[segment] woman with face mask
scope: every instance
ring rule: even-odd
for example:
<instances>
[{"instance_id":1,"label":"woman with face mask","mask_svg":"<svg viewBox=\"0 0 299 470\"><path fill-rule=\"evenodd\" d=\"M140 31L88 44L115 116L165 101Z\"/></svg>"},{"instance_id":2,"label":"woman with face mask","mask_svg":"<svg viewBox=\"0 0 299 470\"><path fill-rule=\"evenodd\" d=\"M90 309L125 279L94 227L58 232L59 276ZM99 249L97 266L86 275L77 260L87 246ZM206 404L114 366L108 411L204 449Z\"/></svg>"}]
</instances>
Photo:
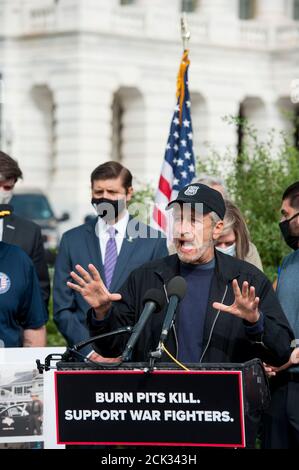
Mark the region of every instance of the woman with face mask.
<instances>
[{"instance_id":1,"label":"woman with face mask","mask_svg":"<svg viewBox=\"0 0 299 470\"><path fill-rule=\"evenodd\" d=\"M226 207L226 211L224 221L224 228L221 236L217 241L216 249L228 255L233 256L246 261L256 266L261 270L263 270L262 263L256 247L250 240L249 232L245 221L239 209L231 201L227 200L225 201Z\"/></svg>"}]
</instances>

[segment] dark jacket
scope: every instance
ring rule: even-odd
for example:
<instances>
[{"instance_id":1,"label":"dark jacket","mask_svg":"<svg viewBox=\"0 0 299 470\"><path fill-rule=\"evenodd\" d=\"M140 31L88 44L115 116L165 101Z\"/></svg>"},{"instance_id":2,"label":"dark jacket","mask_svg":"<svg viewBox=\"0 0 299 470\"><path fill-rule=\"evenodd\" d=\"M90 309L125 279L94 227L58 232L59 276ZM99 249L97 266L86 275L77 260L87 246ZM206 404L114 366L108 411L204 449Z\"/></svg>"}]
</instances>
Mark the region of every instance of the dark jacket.
<instances>
[{"instance_id":1,"label":"dark jacket","mask_svg":"<svg viewBox=\"0 0 299 470\"><path fill-rule=\"evenodd\" d=\"M250 264L216 251L216 263L211 285L204 329L202 362L242 362L257 357L275 364L280 365L288 360L290 352L290 343L293 336L292 332L270 282L260 270ZM145 293L149 288L158 288L163 291L169 280L180 273L180 263L176 254L145 265L133 272L121 289L122 300L115 303L107 317L96 326L91 319L92 310L89 311L88 320L91 336L113 330L122 326L135 324L142 310L142 300ZM245 328L245 322L231 314L222 312L218 313L211 305L216 301L231 305L234 301L234 295L232 287L232 279L237 279L240 286L245 281L256 288L256 294L260 299L259 309L263 313L264 321L264 332L262 336L250 333L250 328ZM162 326L167 307L167 303L162 312L151 316L134 349L132 361L147 361L148 352L156 349L160 336ZM104 356L116 356L122 353L128 335L116 336L114 340L100 340L94 344L95 349ZM169 336L166 346L173 354L177 355L176 331L174 326Z\"/></svg>"},{"instance_id":2,"label":"dark jacket","mask_svg":"<svg viewBox=\"0 0 299 470\"><path fill-rule=\"evenodd\" d=\"M24 250L31 259L35 267L43 297L46 305L48 304L50 293L50 283L44 248L41 234L41 230L38 225L31 221L13 214L4 218L3 227L3 236L2 240L7 243L18 246Z\"/></svg>"}]
</instances>

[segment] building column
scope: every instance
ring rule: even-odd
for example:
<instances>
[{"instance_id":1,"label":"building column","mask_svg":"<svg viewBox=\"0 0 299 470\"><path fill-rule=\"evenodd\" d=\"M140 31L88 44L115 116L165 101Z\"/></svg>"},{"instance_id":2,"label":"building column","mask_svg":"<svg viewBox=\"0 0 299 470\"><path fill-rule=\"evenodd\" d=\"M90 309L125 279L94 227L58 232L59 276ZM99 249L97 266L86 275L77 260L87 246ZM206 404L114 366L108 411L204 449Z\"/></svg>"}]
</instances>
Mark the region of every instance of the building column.
<instances>
[{"instance_id":1,"label":"building column","mask_svg":"<svg viewBox=\"0 0 299 470\"><path fill-rule=\"evenodd\" d=\"M64 77L64 88L60 88L60 79L56 76L56 87L55 91L56 101L56 166L50 190L51 198L59 214L70 207L71 219L67 225L74 226L83 223L85 215L92 214L90 183L90 174L96 166L110 159L111 149L111 95L110 88L105 82L104 77L99 81L98 74L87 70L77 72L75 78L73 71L66 80L72 82L72 90L70 94Z\"/></svg>"},{"instance_id":2,"label":"building column","mask_svg":"<svg viewBox=\"0 0 299 470\"><path fill-rule=\"evenodd\" d=\"M212 152L216 151L216 153L223 157L222 161L215 162L220 171L226 173L229 169L229 162L226 162L225 157L227 150L229 154L235 156L237 151L237 144L238 138L236 126L232 123L226 122L229 121L231 116L237 117L239 112L239 106L240 103L236 96L233 100L231 94L218 96L213 93L213 97L207 99L207 118L208 122L207 129L207 146L205 150L207 160L212 159Z\"/></svg>"},{"instance_id":3,"label":"building column","mask_svg":"<svg viewBox=\"0 0 299 470\"><path fill-rule=\"evenodd\" d=\"M20 109L20 104L22 99L21 80L23 73L18 65L19 50L15 43L8 39L1 44L1 67L0 71L2 72L1 80L1 149L10 155L14 158L18 159L20 166L22 167L22 157L19 135L20 123L19 125Z\"/></svg>"},{"instance_id":4,"label":"building column","mask_svg":"<svg viewBox=\"0 0 299 470\"><path fill-rule=\"evenodd\" d=\"M263 20L279 22L286 19L287 15L286 4L285 0L258 0L256 3L256 19Z\"/></svg>"},{"instance_id":5,"label":"building column","mask_svg":"<svg viewBox=\"0 0 299 470\"><path fill-rule=\"evenodd\" d=\"M145 182L151 183L154 189L157 190L162 164L164 159L165 151L176 102L175 89L175 81L172 79L172 87L169 82L161 80L158 88L152 89L153 85L146 90L145 100L146 114L146 134L144 150L143 169L143 175L145 175Z\"/></svg>"},{"instance_id":6,"label":"building column","mask_svg":"<svg viewBox=\"0 0 299 470\"><path fill-rule=\"evenodd\" d=\"M200 3L199 12L200 16L201 14L213 17L213 19L217 18L228 19L238 18L238 0L229 0L229 6L227 0L201 0Z\"/></svg>"}]
</instances>

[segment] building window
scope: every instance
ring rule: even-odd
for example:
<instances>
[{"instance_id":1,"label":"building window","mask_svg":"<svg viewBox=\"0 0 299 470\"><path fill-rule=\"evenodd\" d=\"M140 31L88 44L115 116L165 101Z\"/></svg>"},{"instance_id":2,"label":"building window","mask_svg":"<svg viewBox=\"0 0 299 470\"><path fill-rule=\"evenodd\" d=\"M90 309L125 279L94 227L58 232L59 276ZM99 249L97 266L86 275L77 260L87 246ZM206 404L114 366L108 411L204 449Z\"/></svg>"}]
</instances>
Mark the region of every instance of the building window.
<instances>
[{"instance_id":1,"label":"building window","mask_svg":"<svg viewBox=\"0 0 299 470\"><path fill-rule=\"evenodd\" d=\"M38 158L43 161L47 162L44 168L44 175L50 185L51 184L53 175L55 174L56 168L56 108L52 90L46 85L35 85L31 91L31 98L34 105L34 112L36 117L35 126L36 136L35 143L41 147L37 146L39 154Z\"/></svg>"},{"instance_id":2,"label":"building window","mask_svg":"<svg viewBox=\"0 0 299 470\"><path fill-rule=\"evenodd\" d=\"M254 18L255 16L255 0L239 0L239 19L244 20L250 20Z\"/></svg>"},{"instance_id":3,"label":"building window","mask_svg":"<svg viewBox=\"0 0 299 470\"><path fill-rule=\"evenodd\" d=\"M197 7L197 0L182 0L181 3L181 11L184 12L190 13L195 11Z\"/></svg>"},{"instance_id":4,"label":"building window","mask_svg":"<svg viewBox=\"0 0 299 470\"><path fill-rule=\"evenodd\" d=\"M244 141L244 130L245 112L243 103L241 103L239 107L239 112L237 122L237 163L240 164L242 163L242 156Z\"/></svg>"},{"instance_id":5,"label":"building window","mask_svg":"<svg viewBox=\"0 0 299 470\"><path fill-rule=\"evenodd\" d=\"M297 21L299 21L299 0L293 0L293 19Z\"/></svg>"},{"instance_id":6,"label":"building window","mask_svg":"<svg viewBox=\"0 0 299 470\"><path fill-rule=\"evenodd\" d=\"M23 387L19 386L21 387L15 387L14 390L14 394L17 395L22 395L23 393Z\"/></svg>"},{"instance_id":7,"label":"building window","mask_svg":"<svg viewBox=\"0 0 299 470\"><path fill-rule=\"evenodd\" d=\"M122 101L120 93L116 93L113 100L112 107L112 157L111 155L112 160L121 162L122 158L122 146L123 128L123 124L124 110Z\"/></svg>"}]
</instances>

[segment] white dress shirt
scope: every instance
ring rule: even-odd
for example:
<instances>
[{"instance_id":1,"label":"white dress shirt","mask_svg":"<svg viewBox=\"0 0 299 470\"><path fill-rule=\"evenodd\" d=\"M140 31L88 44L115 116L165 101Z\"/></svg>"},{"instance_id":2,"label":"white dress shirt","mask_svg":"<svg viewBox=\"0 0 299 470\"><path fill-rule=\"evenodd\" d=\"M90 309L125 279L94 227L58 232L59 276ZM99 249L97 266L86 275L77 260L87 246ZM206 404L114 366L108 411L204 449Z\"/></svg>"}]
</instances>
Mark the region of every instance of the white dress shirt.
<instances>
[{"instance_id":1,"label":"white dress shirt","mask_svg":"<svg viewBox=\"0 0 299 470\"><path fill-rule=\"evenodd\" d=\"M2 241L3 237L3 220L5 219L1 218L0 221L0 241Z\"/></svg>"},{"instance_id":2,"label":"white dress shirt","mask_svg":"<svg viewBox=\"0 0 299 470\"><path fill-rule=\"evenodd\" d=\"M107 243L110 237L108 230L111 226L115 227L116 233L115 238L117 249L117 254L119 255L123 241L126 236L126 232L127 226L129 219L129 214L127 209L124 214L120 220L116 223L112 225L105 222L100 216L97 223L96 232L98 235L103 264L104 264L106 248Z\"/></svg>"}]
</instances>

